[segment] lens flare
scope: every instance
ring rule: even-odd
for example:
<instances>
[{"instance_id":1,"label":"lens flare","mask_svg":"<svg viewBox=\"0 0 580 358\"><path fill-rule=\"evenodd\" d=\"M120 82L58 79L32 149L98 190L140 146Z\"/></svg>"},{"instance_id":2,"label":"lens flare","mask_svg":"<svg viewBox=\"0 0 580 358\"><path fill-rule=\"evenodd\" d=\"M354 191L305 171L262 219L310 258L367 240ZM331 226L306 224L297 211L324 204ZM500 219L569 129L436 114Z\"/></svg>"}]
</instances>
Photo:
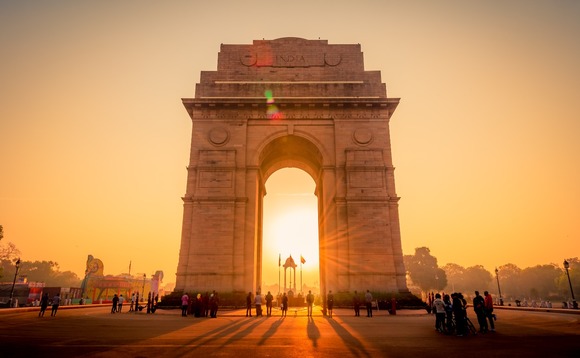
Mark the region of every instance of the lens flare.
<instances>
[{"instance_id":1,"label":"lens flare","mask_svg":"<svg viewBox=\"0 0 580 358\"><path fill-rule=\"evenodd\" d=\"M278 110L278 108L275 104L274 98L271 90L266 90L264 94L266 98L267 108L267 118L270 119L282 119L283 117L282 113Z\"/></svg>"}]
</instances>

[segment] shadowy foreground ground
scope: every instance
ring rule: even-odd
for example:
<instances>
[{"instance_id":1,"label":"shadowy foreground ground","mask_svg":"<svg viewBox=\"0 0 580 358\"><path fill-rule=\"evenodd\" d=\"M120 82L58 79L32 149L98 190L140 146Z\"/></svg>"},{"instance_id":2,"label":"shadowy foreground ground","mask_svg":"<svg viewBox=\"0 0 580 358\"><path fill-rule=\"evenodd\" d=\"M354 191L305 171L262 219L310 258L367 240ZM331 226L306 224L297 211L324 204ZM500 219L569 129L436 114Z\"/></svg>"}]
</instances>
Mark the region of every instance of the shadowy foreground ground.
<instances>
[{"instance_id":1,"label":"shadowy foreground ground","mask_svg":"<svg viewBox=\"0 0 580 358\"><path fill-rule=\"evenodd\" d=\"M155 314L131 313L111 314L109 307L92 307L79 309L61 309L55 317L50 317L50 310L41 319L35 311L8 309L0 311L0 357L191 357L195 356L252 357L447 357L465 356L506 357L580 357L580 315L540 311L496 310L498 318L496 324L497 332L464 337L444 336L434 330L434 317L423 311L400 310L394 316L382 311L368 319L361 310L361 317L357 317L348 309L335 310L333 319L324 316L316 308L313 317L307 317L303 310L292 310L283 318L276 309L272 317L245 317L245 310L220 311L216 319L207 318L181 317L179 310L158 310ZM470 320L476 321L470 309Z\"/></svg>"}]
</instances>

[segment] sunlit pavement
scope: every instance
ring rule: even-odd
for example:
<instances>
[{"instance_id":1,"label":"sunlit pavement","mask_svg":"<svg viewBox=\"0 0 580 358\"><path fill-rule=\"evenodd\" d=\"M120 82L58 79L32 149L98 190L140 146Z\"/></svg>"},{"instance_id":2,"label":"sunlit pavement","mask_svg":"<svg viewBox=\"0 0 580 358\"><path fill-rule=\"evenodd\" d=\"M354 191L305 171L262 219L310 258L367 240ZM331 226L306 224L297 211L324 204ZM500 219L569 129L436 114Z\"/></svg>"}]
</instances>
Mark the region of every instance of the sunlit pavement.
<instances>
[{"instance_id":1,"label":"sunlit pavement","mask_svg":"<svg viewBox=\"0 0 580 358\"><path fill-rule=\"evenodd\" d=\"M37 316L38 311L16 310L5 311L0 314L0 357L78 357L179 357L200 356L275 357L445 357L476 355L506 357L580 357L580 316L546 312L531 312L515 310L497 310L496 332L463 337L441 335L434 330L434 317L423 310L399 310L395 316L385 311L373 311L373 318L366 318L366 311L361 310L361 317L355 317L351 309L335 309L332 319L322 315L320 309L315 308L313 317L307 317L304 310L289 310L287 317L280 317L280 310L274 309L272 317L245 317L245 309L219 311L216 319L207 318L181 317L179 310L158 310L155 314L131 313L111 314L109 306L79 309L62 309L52 318L49 310L42 319ZM476 322L470 309L470 319Z\"/></svg>"}]
</instances>

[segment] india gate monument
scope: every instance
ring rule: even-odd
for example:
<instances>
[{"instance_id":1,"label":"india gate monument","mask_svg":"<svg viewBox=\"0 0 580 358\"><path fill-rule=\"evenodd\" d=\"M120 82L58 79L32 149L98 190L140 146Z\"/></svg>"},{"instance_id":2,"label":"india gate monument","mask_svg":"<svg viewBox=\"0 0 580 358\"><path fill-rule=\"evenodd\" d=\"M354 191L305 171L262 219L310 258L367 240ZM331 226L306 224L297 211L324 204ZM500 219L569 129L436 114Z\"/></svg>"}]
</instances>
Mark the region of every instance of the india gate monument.
<instances>
[{"instance_id":1,"label":"india gate monument","mask_svg":"<svg viewBox=\"0 0 580 358\"><path fill-rule=\"evenodd\" d=\"M329 44L327 40L311 40L290 37L271 40L256 40L251 44L221 44L216 71L202 71L193 97L182 100L192 122L192 138L184 205L181 243L176 278L176 291L200 292L204 291L239 292L258 291L262 282L263 198L266 194L265 183L272 174L281 168L300 168L313 178L318 205L319 262L321 292L348 292L369 290L373 292L408 292L402 252L398 207L390 140L389 122L399 102L399 98L389 98L380 71L365 71L360 44Z\"/></svg>"}]
</instances>

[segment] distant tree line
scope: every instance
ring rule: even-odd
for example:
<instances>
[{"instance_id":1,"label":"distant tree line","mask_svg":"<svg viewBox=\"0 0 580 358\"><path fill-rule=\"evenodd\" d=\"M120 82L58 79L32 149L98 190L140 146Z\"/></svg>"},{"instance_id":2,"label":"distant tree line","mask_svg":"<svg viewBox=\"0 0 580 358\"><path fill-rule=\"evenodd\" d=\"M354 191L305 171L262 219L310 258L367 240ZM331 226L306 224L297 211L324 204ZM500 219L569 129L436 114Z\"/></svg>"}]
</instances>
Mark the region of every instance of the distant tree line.
<instances>
[{"instance_id":1,"label":"distant tree line","mask_svg":"<svg viewBox=\"0 0 580 358\"><path fill-rule=\"evenodd\" d=\"M449 263L441 267L438 266L437 259L431 255L429 248L425 247L415 248L415 255L404 255L404 261L408 275L410 290L425 297L428 292L461 292L471 296L475 290L482 292L486 290L499 297L497 280L499 277L499 285L504 301L526 300L547 301L557 302L571 300L571 294L567 276L562 264L544 264L522 269L511 263L504 264L497 268L497 273L488 271L481 265L466 267L453 263ZM570 265L569 269L573 290L576 297L580 292L580 261L578 257L567 260Z\"/></svg>"},{"instance_id":2,"label":"distant tree line","mask_svg":"<svg viewBox=\"0 0 580 358\"><path fill-rule=\"evenodd\" d=\"M76 273L69 271L61 271L57 262L51 261L29 261L21 260L18 272L18 277L26 277L29 282L44 282L47 287L80 287L81 280ZM13 243L4 243L1 241L4 235L3 227L0 224L0 282L12 282L16 271L15 263L21 257L21 253Z\"/></svg>"}]
</instances>

